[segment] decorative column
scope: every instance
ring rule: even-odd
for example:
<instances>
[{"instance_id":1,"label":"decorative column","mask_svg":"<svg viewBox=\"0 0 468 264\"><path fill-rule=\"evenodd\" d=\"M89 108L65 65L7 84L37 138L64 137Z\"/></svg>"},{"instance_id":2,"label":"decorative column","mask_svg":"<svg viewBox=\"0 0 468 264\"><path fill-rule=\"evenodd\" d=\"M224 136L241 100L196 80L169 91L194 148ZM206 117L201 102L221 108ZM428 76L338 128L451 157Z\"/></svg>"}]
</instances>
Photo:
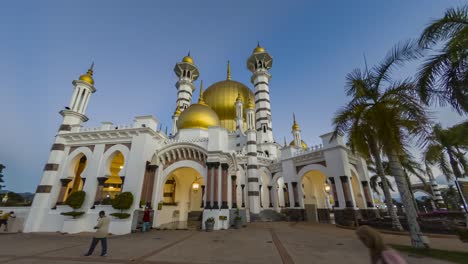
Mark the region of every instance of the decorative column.
<instances>
[{"instance_id":1,"label":"decorative column","mask_svg":"<svg viewBox=\"0 0 468 264\"><path fill-rule=\"evenodd\" d=\"M103 198L102 196L102 192L104 187L105 181L109 178L105 177L98 177L97 179L98 183L97 190L95 196L93 208L95 204L96 205L97 205L101 203Z\"/></svg>"},{"instance_id":2,"label":"decorative column","mask_svg":"<svg viewBox=\"0 0 468 264\"><path fill-rule=\"evenodd\" d=\"M213 199L212 193L213 195L213 163L211 163L207 162L207 181L206 186L207 190L206 191L206 195L205 209L212 209L212 207L211 205L213 200L212 197Z\"/></svg>"},{"instance_id":3,"label":"decorative column","mask_svg":"<svg viewBox=\"0 0 468 264\"><path fill-rule=\"evenodd\" d=\"M263 208L263 197L261 189L262 191L262 185L259 185L259 193L260 203L260 207Z\"/></svg>"},{"instance_id":4,"label":"decorative column","mask_svg":"<svg viewBox=\"0 0 468 264\"><path fill-rule=\"evenodd\" d=\"M285 203L285 207L290 207L289 194L288 189L286 183L284 188L283 186L284 197Z\"/></svg>"},{"instance_id":5,"label":"decorative column","mask_svg":"<svg viewBox=\"0 0 468 264\"><path fill-rule=\"evenodd\" d=\"M238 208L237 205L237 188L236 181L237 177L234 175L232 175L231 178L231 184L232 192L231 190L232 198L232 207L233 209Z\"/></svg>"},{"instance_id":6,"label":"decorative column","mask_svg":"<svg viewBox=\"0 0 468 264\"><path fill-rule=\"evenodd\" d=\"M334 207L339 207L339 202L337 194L336 184L335 183L335 179L333 177L329 177L329 180L331 184L333 195L334 203Z\"/></svg>"},{"instance_id":7,"label":"decorative column","mask_svg":"<svg viewBox=\"0 0 468 264\"><path fill-rule=\"evenodd\" d=\"M221 164L222 173L221 174L221 188L222 186L221 195L222 202L221 205L221 209L229 209L228 204L228 180L228 171L229 165L225 163Z\"/></svg>"},{"instance_id":8,"label":"decorative column","mask_svg":"<svg viewBox=\"0 0 468 264\"><path fill-rule=\"evenodd\" d=\"M205 185L201 185L202 191L202 195L201 208L204 208L204 201L205 189Z\"/></svg>"},{"instance_id":9,"label":"decorative column","mask_svg":"<svg viewBox=\"0 0 468 264\"><path fill-rule=\"evenodd\" d=\"M347 176L340 176L340 179L342 184L343 192L344 194L346 207L353 207L353 204L351 196L351 190L349 184L349 177Z\"/></svg>"},{"instance_id":10,"label":"decorative column","mask_svg":"<svg viewBox=\"0 0 468 264\"><path fill-rule=\"evenodd\" d=\"M61 183L61 186L58 198L56 204L57 205L63 204L64 203L64 199L67 188L67 186L72 179L68 178L64 178L66 179L60 179Z\"/></svg>"},{"instance_id":11,"label":"decorative column","mask_svg":"<svg viewBox=\"0 0 468 264\"><path fill-rule=\"evenodd\" d=\"M370 192L368 181L362 181L363 191L364 189L364 194L366 201L367 207L371 208L375 207L374 206Z\"/></svg>"},{"instance_id":12,"label":"decorative column","mask_svg":"<svg viewBox=\"0 0 468 264\"><path fill-rule=\"evenodd\" d=\"M291 185L292 183L293 191L294 203L294 207L299 207L299 201L297 187L297 182L292 182Z\"/></svg>"},{"instance_id":13,"label":"decorative column","mask_svg":"<svg viewBox=\"0 0 468 264\"><path fill-rule=\"evenodd\" d=\"M244 190L245 188L245 184L241 184L242 194L242 202L241 207L244 208L245 208L245 194Z\"/></svg>"},{"instance_id":14,"label":"decorative column","mask_svg":"<svg viewBox=\"0 0 468 264\"><path fill-rule=\"evenodd\" d=\"M272 186L268 186L269 200L269 207L271 208L273 207L272 200Z\"/></svg>"},{"instance_id":15,"label":"decorative column","mask_svg":"<svg viewBox=\"0 0 468 264\"><path fill-rule=\"evenodd\" d=\"M213 190L214 188L213 197L213 205L212 209L219 209L219 175L219 167L220 163L219 162L215 162L217 163L214 163L214 167L212 169L213 184Z\"/></svg>"}]
</instances>

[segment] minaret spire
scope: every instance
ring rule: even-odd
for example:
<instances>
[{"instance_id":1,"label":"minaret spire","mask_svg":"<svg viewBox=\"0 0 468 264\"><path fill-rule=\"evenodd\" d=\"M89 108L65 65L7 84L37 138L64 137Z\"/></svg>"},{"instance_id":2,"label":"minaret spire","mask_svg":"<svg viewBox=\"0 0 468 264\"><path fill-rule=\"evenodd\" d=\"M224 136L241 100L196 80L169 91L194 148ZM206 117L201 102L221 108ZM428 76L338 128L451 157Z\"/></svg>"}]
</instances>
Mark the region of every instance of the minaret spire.
<instances>
[{"instance_id":1,"label":"minaret spire","mask_svg":"<svg viewBox=\"0 0 468 264\"><path fill-rule=\"evenodd\" d=\"M203 80L201 80L200 85L200 93L198 102L199 104L203 104L207 105L206 104L204 100L204 97L203 92L204 94L203 87Z\"/></svg>"},{"instance_id":2,"label":"minaret spire","mask_svg":"<svg viewBox=\"0 0 468 264\"><path fill-rule=\"evenodd\" d=\"M230 62L228 59L227 68L227 80L231 80L231 71Z\"/></svg>"}]
</instances>

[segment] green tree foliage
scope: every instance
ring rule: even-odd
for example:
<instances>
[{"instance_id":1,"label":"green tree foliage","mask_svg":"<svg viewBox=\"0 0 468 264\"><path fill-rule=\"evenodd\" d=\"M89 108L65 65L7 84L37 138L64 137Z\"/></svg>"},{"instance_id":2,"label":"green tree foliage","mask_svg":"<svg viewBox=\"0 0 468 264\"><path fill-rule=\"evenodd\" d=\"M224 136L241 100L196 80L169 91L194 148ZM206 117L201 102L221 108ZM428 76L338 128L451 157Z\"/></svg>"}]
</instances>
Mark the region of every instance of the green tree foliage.
<instances>
[{"instance_id":1,"label":"green tree foliage","mask_svg":"<svg viewBox=\"0 0 468 264\"><path fill-rule=\"evenodd\" d=\"M81 208L84 202L86 194L84 191L78 191L71 193L71 194L67 199L65 203L65 204L69 206L75 210Z\"/></svg>"},{"instance_id":2,"label":"green tree foliage","mask_svg":"<svg viewBox=\"0 0 468 264\"><path fill-rule=\"evenodd\" d=\"M134 198L132 193L130 192L124 192L120 194L113 199L112 203L112 207L115 209L121 210L121 211L125 210L130 209L133 203Z\"/></svg>"},{"instance_id":3,"label":"green tree foliage","mask_svg":"<svg viewBox=\"0 0 468 264\"><path fill-rule=\"evenodd\" d=\"M418 89L421 99L428 104L434 101L439 103L442 106L449 104L453 107L460 113L468 113L468 5L458 8L450 8L446 10L444 17L433 21L425 29L419 39L419 46L426 49L431 49L436 53L427 57L418 73Z\"/></svg>"},{"instance_id":4,"label":"green tree foliage","mask_svg":"<svg viewBox=\"0 0 468 264\"><path fill-rule=\"evenodd\" d=\"M0 190L6 186L4 184L3 186L4 180L4 176L2 172L3 172L3 169L7 168L2 164L0 164Z\"/></svg>"}]
</instances>

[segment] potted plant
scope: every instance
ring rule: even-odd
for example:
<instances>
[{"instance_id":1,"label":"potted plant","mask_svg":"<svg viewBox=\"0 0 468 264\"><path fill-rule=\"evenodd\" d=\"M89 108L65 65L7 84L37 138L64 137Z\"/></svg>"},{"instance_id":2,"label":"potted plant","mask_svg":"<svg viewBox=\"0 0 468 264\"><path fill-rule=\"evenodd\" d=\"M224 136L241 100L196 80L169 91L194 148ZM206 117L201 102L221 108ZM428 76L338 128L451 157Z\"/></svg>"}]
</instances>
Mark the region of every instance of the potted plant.
<instances>
[{"instance_id":1,"label":"potted plant","mask_svg":"<svg viewBox=\"0 0 468 264\"><path fill-rule=\"evenodd\" d=\"M213 231L214 227L215 219L212 217L208 218L205 222L205 227L207 232L209 232Z\"/></svg>"},{"instance_id":2,"label":"potted plant","mask_svg":"<svg viewBox=\"0 0 468 264\"><path fill-rule=\"evenodd\" d=\"M466 228L460 228L456 229L456 232L460 240L464 243L468 243L468 229Z\"/></svg>"},{"instance_id":3,"label":"potted plant","mask_svg":"<svg viewBox=\"0 0 468 264\"><path fill-rule=\"evenodd\" d=\"M160 201L158 204L157 210L162 210L163 205L163 201Z\"/></svg>"},{"instance_id":4,"label":"potted plant","mask_svg":"<svg viewBox=\"0 0 468 264\"><path fill-rule=\"evenodd\" d=\"M125 219L130 217L130 214L122 212L125 210L128 210L132 206L134 198L133 199L133 194L130 192L123 192L114 198L112 202L112 208L120 210L120 213L115 213L109 214L119 219Z\"/></svg>"},{"instance_id":5,"label":"potted plant","mask_svg":"<svg viewBox=\"0 0 468 264\"><path fill-rule=\"evenodd\" d=\"M85 212L80 211L76 211L76 210L81 208L84 202L86 194L84 191L78 191L71 193L71 194L67 199L65 203L65 204L69 206L74 210L70 212L64 212L60 215L71 216L75 219L75 218L84 214Z\"/></svg>"},{"instance_id":6,"label":"potted plant","mask_svg":"<svg viewBox=\"0 0 468 264\"><path fill-rule=\"evenodd\" d=\"M235 212L234 224L234 228L236 229L240 229L242 226L242 216L241 218L239 210L238 208Z\"/></svg>"}]
</instances>

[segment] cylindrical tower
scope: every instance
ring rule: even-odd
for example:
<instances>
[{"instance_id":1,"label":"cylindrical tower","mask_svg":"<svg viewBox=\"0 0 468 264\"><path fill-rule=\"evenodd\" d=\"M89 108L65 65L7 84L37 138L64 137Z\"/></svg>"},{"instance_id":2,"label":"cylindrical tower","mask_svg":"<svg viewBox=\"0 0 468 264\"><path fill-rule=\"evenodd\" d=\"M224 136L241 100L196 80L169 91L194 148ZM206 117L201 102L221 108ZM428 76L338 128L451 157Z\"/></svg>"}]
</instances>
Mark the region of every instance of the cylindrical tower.
<instances>
[{"instance_id":1,"label":"cylindrical tower","mask_svg":"<svg viewBox=\"0 0 468 264\"><path fill-rule=\"evenodd\" d=\"M249 99L246 112L247 126L246 134L247 138L246 146L247 150L247 180L248 184L247 195L248 195L250 212L257 215L260 211L260 203L259 182L258 171L257 148L257 134L255 128L255 117L254 106L253 102Z\"/></svg>"},{"instance_id":2,"label":"cylindrical tower","mask_svg":"<svg viewBox=\"0 0 468 264\"><path fill-rule=\"evenodd\" d=\"M56 193L52 190L57 187L58 181L58 173L59 167L66 155L65 151L65 141L60 135L71 131L72 127L87 121L88 119L85 115L86 109L90 99L90 95L96 91L94 86L93 71L94 62L87 72L79 77L79 79L72 82L74 86L74 92L69 107L59 112L63 117L63 121L51 149L47 163L44 167L43 175L40 183L37 187L35 195L28 218L25 224L25 232L30 232L39 231L47 213L56 203L56 198L51 194Z\"/></svg>"},{"instance_id":3,"label":"cylindrical tower","mask_svg":"<svg viewBox=\"0 0 468 264\"><path fill-rule=\"evenodd\" d=\"M193 82L198 79L199 75L198 69L195 65L189 51L188 55L183 58L181 62L178 62L175 66L174 71L179 79L177 83L176 82L176 87L178 91L177 98L177 104L182 112L191 104L192 96L193 92L195 89Z\"/></svg>"},{"instance_id":4,"label":"cylindrical tower","mask_svg":"<svg viewBox=\"0 0 468 264\"><path fill-rule=\"evenodd\" d=\"M296 148L301 148L302 146L301 131L299 126L296 121L295 115L293 112L293 121L292 130L293 138L294 146L298 147Z\"/></svg>"},{"instance_id":5,"label":"cylindrical tower","mask_svg":"<svg viewBox=\"0 0 468 264\"><path fill-rule=\"evenodd\" d=\"M271 77L269 70L272 66L273 59L269 53L262 47L258 44L247 61L247 68L252 72L251 81L254 86L255 96L257 141L257 142L260 143L259 150L272 157L276 157L276 149L272 132L272 119L270 103L269 84Z\"/></svg>"}]
</instances>

